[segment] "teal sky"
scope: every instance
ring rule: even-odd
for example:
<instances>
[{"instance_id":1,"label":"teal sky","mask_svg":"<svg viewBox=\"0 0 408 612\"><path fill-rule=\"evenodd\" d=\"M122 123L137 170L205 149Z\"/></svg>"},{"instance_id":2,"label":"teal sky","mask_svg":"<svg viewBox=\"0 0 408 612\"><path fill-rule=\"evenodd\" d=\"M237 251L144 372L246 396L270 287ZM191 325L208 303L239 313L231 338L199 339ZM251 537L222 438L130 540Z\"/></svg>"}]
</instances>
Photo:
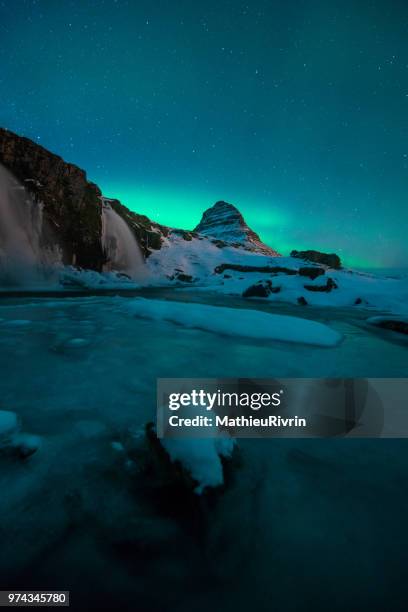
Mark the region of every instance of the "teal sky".
<instances>
[{"instance_id":1,"label":"teal sky","mask_svg":"<svg viewBox=\"0 0 408 612\"><path fill-rule=\"evenodd\" d=\"M0 125L33 139L87 170L89 178L99 184L107 196L118 197L129 207L168 225L191 228L199 221L203 210L221 198L236 205L249 223L269 245L286 254L293 248L315 248L338 252L347 264L368 267L407 267L408 185L408 5L405 1L275 0L190 2L103 0L21 0L0 0Z\"/></svg>"}]
</instances>

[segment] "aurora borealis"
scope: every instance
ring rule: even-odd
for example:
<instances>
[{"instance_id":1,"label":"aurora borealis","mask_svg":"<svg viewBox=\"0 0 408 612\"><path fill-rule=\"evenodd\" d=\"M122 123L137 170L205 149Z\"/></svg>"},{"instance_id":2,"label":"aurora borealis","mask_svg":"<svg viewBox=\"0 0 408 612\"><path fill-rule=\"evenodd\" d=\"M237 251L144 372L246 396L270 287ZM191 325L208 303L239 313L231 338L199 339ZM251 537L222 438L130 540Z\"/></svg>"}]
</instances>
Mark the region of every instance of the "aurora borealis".
<instances>
[{"instance_id":1,"label":"aurora borealis","mask_svg":"<svg viewBox=\"0 0 408 612\"><path fill-rule=\"evenodd\" d=\"M265 241L286 255L291 248L316 248L338 252L347 263L367 267L407 267L408 187L408 5L404 0L369 2L309 0L239 2L222 0L205 2L177 1L74 0L61 2L50 0L0 1L0 125L34 140L87 170L89 178L98 183L106 195L119 198L128 206L162 223L190 229L197 224L204 209L221 199L234 203Z\"/></svg>"}]
</instances>

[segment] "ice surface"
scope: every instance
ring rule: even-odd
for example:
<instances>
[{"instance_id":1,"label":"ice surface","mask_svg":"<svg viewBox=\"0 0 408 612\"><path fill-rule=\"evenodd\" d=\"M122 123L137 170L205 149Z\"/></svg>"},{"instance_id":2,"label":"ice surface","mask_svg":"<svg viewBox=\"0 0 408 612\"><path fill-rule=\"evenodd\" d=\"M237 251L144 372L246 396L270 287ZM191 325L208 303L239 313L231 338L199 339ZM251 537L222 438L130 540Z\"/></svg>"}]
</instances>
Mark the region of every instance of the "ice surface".
<instances>
[{"instance_id":1,"label":"ice surface","mask_svg":"<svg viewBox=\"0 0 408 612\"><path fill-rule=\"evenodd\" d=\"M8 437L12 435L18 430L18 418L15 413L10 411L0 410L0 446L3 440L10 438Z\"/></svg>"},{"instance_id":2,"label":"ice surface","mask_svg":"<svg viewBox=\"0 0 408 612\"><path fill-rule=\"evenodd\" d=\"M390 315L386 316L378 316L368 317L367 322L371 324L376 324L380 323L384 321L390 321L403 322L408 324L408 316L400 315L402 316L394 315Z\"/></svg>"}]
</instances>

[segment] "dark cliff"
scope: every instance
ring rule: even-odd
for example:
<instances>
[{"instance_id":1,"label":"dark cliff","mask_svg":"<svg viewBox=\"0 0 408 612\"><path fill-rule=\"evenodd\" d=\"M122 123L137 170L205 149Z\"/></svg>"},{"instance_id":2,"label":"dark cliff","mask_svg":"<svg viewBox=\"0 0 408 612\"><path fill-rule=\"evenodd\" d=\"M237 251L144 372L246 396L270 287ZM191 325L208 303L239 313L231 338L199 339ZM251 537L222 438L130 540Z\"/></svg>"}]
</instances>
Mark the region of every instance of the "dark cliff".
<instances>
[{"instance_id":1,"label":"dark cliff","mask_svg":"<svg viewBox=\"0 0 408 612\"><path fill-rule=\"evenodd\" d=\"M36 202L43 204L44 220L51 230L46 239L61 247L63 263L100 271L105 261L105 256L101 241L102 223L102 211L101 192L98 186L88 180L85 172L73 164L65 162L62 158L27 138L19 136L8 130L0 128L0 161L28 191ZM160 249L162 237L169 232L166 228L152 222L145 216L136 214L129 210L117 200L113 200L111 204L115 211L123 217L133 231L144 255L148 256L152 249Z\"/></svg>"}]
</instances>

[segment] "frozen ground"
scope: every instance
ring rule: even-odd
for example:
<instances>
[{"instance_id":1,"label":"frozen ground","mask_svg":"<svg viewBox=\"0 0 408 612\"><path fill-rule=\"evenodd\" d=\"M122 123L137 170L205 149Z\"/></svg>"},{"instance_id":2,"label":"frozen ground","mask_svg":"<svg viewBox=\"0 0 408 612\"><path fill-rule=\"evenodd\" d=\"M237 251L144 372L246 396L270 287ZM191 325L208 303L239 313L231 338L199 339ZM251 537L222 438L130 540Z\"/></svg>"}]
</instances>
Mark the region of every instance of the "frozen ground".
<instances>
[{"instance_id":1,"label":"frozen ground","mask_svg":"<svg viewBox=\"0 0 408 612\"><path fill-rule=\"evenodd\" d=\"M346 269L336 270L327 268L324 275L312 280L304 276L290 275L283 272L275 274L227 269L220 273L213 272L217 267L227 264L246 266L278 266L296 271L300 268L314 266L309 262L291 257L273 257L232 247L220 248L211 241L197 238L186 240L176 234L171 234L164 242L163 247L148 258L147 265L151 275L150 282L160 284L172 277L177 282L177 271L192 277L192 282L205 292L215 292L227 295L241 295L251 285L261 280L270 280L278 292L269 294L268 301L295 303L300 296L304 297L309 305L343 307L354 306L357 299L364 308L379 309L398 314L408 314L408 270L389 270L387 274L354 271ZM329 292L306 290L305 285L313 287L324 285L329 277L336 283L337 288Z\"/></svg>"},{"instance_id":2,"label":"frozen ground","mask_svg":"<svg viewBox=\"0 0 408 612\"><path fill-rule=\"evenodd\" d=\"M399 573L408 562L407 510L408 443L397 440L252 440L241 441L242 465L231 488L211 510L210 519L200 527L192 526L188 508L182 521L173 519L161 506L146 501L137 456L128 453L129 438L135 446L146 421L154 419L156 377L279 377L304 376L407 377L407 345L404 338L366 324L369 313L360 309L308 309L186 291L147 290L143 296L207 303L312 318L343 335L343 343L331 348L215 333L180 325L161 317L151 320L126 312L133 298L100 297L49 299L3 299L0 303L0 409L17 413L23 431L41 437L41 448L26 461L0 454L0 534L1 540L0 575L9 588L72 589L75 609L90 602L96 592L98 608L149 611L178 610L270 610L327 609L364 609L383 610L392 605L394 611L408 593Z\"/></svg>"}]
</instances>

